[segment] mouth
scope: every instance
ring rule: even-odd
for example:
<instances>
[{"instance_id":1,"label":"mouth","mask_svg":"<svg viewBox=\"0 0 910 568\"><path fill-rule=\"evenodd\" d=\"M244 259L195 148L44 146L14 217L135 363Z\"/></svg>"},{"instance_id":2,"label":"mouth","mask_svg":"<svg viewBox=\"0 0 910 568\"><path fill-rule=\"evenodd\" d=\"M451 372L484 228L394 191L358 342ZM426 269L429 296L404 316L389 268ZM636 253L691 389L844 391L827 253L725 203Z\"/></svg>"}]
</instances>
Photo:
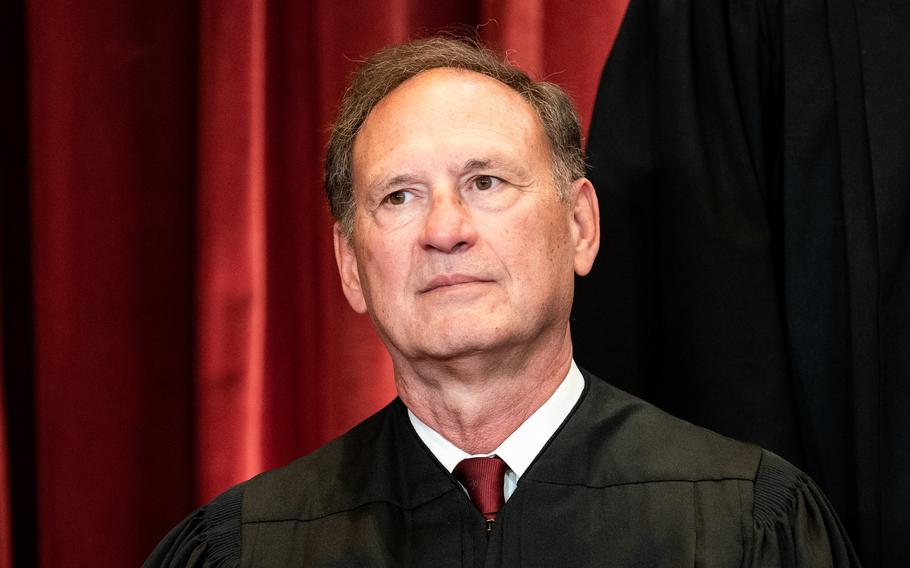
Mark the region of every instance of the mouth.
<instances>
[{"instance_id":1,"label":"mouth","mask_svg":"<svg viewBox=\"0 0 910 568\"><path fill-rule=\"evenodd\" d=\"M431 279L420 291L421 294L440 289L450 288L463 285L492 282L492 281L481 277L461 274L450 274L437 276Z\"/></svg>"}]
</instances>

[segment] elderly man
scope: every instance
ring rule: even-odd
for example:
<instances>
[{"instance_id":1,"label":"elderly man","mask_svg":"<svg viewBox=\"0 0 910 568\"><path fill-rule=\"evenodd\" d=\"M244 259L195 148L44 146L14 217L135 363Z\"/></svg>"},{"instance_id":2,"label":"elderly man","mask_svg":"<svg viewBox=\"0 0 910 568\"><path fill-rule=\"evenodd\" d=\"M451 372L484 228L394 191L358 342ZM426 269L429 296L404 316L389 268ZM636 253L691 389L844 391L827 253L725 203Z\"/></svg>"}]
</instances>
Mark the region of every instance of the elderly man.
<instances>
[{"instance_id":1,"label":"elderly man","mask_svg":"<svg viewBox=\"0 0 910 568\"><path fill-rule=\"evenodd\" d=\"M326 164L326 187L333 214L336 256L343 289L354 310L369 313L392 358L399 398L339 439L285 467L236 486L186 519L154 551L147 565L342 566L847 566L856 562L850 545L824 498L806 476L773 454L681 422L581 371L573 362L569 320L575 275L589 272L599 247L598 199L584 172L578 120L566 95L553 84L536 82L483 48L454 39L432 38L384 50L362 65L345 97L331 137Z\"/></svg>"}]
</instances>

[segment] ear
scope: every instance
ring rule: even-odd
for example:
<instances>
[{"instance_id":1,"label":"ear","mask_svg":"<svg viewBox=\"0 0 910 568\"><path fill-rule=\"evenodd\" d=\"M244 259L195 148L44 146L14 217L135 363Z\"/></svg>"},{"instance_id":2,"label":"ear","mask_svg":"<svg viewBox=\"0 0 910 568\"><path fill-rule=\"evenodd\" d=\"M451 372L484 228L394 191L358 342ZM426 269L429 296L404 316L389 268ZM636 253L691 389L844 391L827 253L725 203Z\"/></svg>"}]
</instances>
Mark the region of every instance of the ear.
<instances>
[{"instance_id":1,"label":"ear","mask_svg":"<svg viewBox=\"0 0 910 568\"><path fill-rule=\"evenodd\" d=\"M362 314L366 312L366 304L361 283L355 254L351 242L342 232L340 225L336 222L333 230L335 255L343 290L348 302L355 311Z\"/></svg>"},{"instance_id":2,"label":"ear","mask_svg":"<svg viewBox=\"0 0 910 568\"><path fill-rule=\"evenodd\" d=\"M600 221L598 200L594 187L587 178L580 178L572 184L572 237L575 250L574 263L575 272L580 276L584 276L589 273L599 250L600 236Z\"/></svg>"}]
</instances>

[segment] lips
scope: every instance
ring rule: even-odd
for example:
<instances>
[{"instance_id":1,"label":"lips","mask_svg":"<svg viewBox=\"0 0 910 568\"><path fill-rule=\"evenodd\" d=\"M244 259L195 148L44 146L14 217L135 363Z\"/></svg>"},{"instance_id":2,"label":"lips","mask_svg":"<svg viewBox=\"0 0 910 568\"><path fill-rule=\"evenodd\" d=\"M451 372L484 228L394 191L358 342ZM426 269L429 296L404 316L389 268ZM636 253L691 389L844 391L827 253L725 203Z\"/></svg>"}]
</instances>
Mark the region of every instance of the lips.
<instances>
[{"instance_id":1,"label":"lips","mask_svg":"<svg viewBox=\"0 0 910 568\"><path fill-rule=\"evenodd\" d=\"M451 274L449 275L440 275L433 278L419 291L423 294L437 289L455 286L464 284L490 282L490 280L476 276L460 274Z\"/></svg>"}]
</instances>

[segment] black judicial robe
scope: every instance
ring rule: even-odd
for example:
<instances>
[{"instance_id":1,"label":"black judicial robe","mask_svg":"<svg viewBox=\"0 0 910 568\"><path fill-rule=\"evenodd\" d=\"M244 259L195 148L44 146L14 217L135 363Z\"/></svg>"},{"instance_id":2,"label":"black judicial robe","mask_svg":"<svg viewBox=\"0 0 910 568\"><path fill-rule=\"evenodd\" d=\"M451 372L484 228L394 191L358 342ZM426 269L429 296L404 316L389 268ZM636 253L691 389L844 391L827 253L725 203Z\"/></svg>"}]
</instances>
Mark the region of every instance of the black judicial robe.
<instances>
[{"instance_id":1,"label":"black judicial robe","mask_svg":"<svg viewBox=\"0 0 910 568\"><path fill-rule=\"evenodd\" d=\"M283 468L263 474L233 488L187 518L167 535L144 566L428 566L435 567L555 566L680 567L788 566L835 567L859 565L839 522L824 497L808 477L777 456L752 445L737 442L672 417L598 379L587 376L585 391L576 407L519 481L519 486L499 514L488 539L483 519L457 483L421 442L411 426L403 403L398 399L342 437Z\"/></svg>"},{"instance_id":2,"label":"black judicial robe","mask_svg":"<svg viewBox=\"0 0 910 568\"><path fill-rule=\"evenodd\" d=\"M910 226L910 2L903 0L632 0L603 73L587 146L592 180L600 198L603 234L601 251L591 275L577 281L573 327L576 360L591 371L679 416L734 438L755 442L805 469L831 499L866 566L904 567L910 557Z\"/></svg>"}]
</instances>

